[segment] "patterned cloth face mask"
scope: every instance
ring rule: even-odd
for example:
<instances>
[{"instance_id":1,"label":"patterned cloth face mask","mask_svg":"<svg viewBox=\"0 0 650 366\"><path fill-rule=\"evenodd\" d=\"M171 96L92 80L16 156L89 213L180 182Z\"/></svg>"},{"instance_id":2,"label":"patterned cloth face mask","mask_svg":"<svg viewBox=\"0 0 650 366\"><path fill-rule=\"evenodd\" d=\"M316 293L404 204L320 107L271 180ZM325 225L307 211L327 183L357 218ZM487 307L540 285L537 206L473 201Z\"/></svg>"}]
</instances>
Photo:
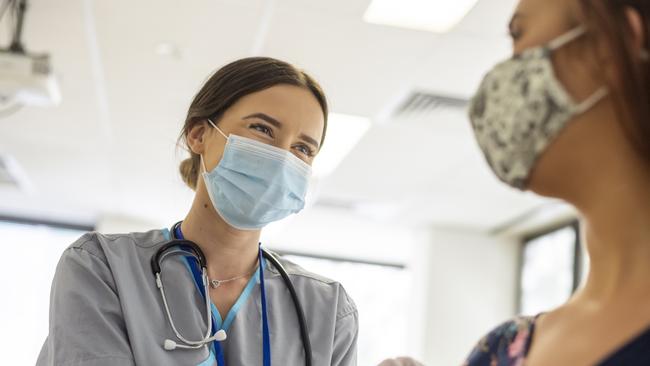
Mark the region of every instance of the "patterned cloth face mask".
<instances>
[{"instance_id":1,"label":"patterned cloth face mask","mask_svg":"<svg viewBox=\"0 0 650 366\"><path fill-rule=\"evenodd\" d=\"M476 138L491 168L498 178L508 185L522 190L526 188L531 173L537 161L553 141L575 116L586 112L608 95L607 87L601 87L581 103L574 101L557 78L554 71L551 56L554 51L585 34L585 27L578 27L554 39L546 45L529 49L495 66L485 77L470 104L469 115Z\"/></svg>"}]
</instances>

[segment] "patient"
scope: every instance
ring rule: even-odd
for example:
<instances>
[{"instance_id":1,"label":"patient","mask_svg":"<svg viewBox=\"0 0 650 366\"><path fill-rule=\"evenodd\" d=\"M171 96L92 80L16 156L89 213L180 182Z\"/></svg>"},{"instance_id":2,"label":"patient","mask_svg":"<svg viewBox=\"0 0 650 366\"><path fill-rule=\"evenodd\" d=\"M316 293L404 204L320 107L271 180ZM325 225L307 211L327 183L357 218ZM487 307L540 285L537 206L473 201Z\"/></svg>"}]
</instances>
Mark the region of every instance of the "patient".
<instances>
[{"instance_id":1,"label":"patient","mask_svg":"<svg viewBox=\"0 0 650 366\"><path fill-rule=\"evenodd\" d=\"M486 77L471 104L470 115L477 140L495 174L506 184L544 196L561 199L575 206L581 213L591 266L585 286L561 307L533 317L522 317L506 322L487 335L470 354L466 366L497 365L650 365L650 78L649 49L650 0L521 0L509 26L514 46L514 58L496 66Z\"/></svg>"},{"instance_id":2,"label":"patient","mask_svg":"<svg viewBox=\"0 0 650 366\"><path fill-rule=\"evenodd\" d=\"M470 117L477 141L495 175L507 185L548 197L561 199L573 205L580 211L590 259L590 271L585 285L565 304L546 313L507 321L484 337L468 357L465 366L610 365L650 365L650 53L650 0L521 0L509 25L515 56L496 66L486 75L470 105ZM386 360L381 366L414 365L410 359Z\"/></svg>"}]
</instances>

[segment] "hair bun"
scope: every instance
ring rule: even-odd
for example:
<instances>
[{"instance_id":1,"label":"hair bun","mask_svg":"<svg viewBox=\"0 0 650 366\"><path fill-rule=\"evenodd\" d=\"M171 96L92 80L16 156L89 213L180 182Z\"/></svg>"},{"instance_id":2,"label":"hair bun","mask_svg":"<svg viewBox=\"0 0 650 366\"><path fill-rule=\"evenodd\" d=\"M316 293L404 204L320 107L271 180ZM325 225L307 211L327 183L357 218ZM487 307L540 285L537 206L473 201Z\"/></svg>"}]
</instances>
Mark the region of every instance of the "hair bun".
<instances>
[{"instance_id":1,"label":"hair bun","mask_svg":"<svg viewBox=\"0 0 650 366\"><path fill-rule=\"evenodd\" d=\"M190 187L191 189L196 190L198 177L198 172L196 159L193 156L184 160L180 163L179 170L181 176L186 185Z\"/></svg>"}]
</instances>

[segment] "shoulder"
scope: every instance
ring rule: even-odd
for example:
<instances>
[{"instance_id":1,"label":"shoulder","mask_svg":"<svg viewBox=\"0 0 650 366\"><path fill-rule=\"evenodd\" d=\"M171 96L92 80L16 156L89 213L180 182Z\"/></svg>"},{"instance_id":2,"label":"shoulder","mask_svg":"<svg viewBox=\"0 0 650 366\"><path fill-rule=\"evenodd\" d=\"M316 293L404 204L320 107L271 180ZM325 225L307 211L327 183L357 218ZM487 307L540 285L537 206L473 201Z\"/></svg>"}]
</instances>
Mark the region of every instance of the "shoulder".
<instances>
[{"instance_id":1,"label":"shoulder","mask_svg":"<svg viewBox=\"0 0 650 366\"><path fill-rule=\"evenodd\" d=\"M501 324L483 337L472 351L465 364L466 366L501 365L509 365L522 359L525 357L530 338L534 329L535 317L518 317Z\"/></svg>"},{"instance_id":2,"label":"shoulder","mask_svg":"<svg viewBox=\"0 0 650 366\"><path fill-rule=\"evenodd\" d=\"M130 245L143 248L149 248L165 242L168 240L165 235L166 230L151 230L146 232L137 232L118 234L103 234L96 231L87 232L68 247L68 250L73 249L85 251L101 256L106 247L122 246L122 247Z\"/></svg>"},{"instance_id":3,"label":"shoulder","mask_svg":"<svg viewBox=\"0 0 650 366\"><path fill-rule=\"evenodd\" d=\"M140 248L145 249L154 247L167 241L165 234L165 230L153 230L146 232L137 232L117 234L103 234L95 231L86 233L70 245L63 254L74 255L75 252L85 252L96 257L105 262L106 262L106 253L114 249L135 249Z\"/></svg>"},{"instance_id":4,"label":"shoulder","mask_svg":"<svg viewBox=\"0 0 650 366\"><path fill-rule=\"evenodd\" d=\"M337 308L337 312L336 316L337 320L348 318L356 317L357 311L356 305L343 286L339 282L307 270L301 266L275 253L270 253L275 256L291 278L294 285L301 288L302 292L310 293L311 297L324 302L330 302ZM270 271L279 275L278 269L271 266Z\"/></svg>"}]
</instances>

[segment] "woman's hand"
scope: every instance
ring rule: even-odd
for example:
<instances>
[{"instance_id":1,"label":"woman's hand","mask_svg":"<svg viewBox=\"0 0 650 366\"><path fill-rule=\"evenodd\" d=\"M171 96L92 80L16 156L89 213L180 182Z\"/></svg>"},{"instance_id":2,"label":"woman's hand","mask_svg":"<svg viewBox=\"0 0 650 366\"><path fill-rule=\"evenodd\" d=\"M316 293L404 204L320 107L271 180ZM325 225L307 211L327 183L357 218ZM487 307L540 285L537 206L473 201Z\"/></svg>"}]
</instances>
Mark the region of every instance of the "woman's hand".
<instances>
[{"instance_id":1,"label":"woman's hand","mask_svg":"<svg viewBox=\"0 0 650 366\"><path fill-rule=\"evenodd\" d=\"M411 358L407 357L399 357L397 358L391 359L387 359L381 362L378 366L424 366L423 364Z\"/></svg>"}]
</instances>

